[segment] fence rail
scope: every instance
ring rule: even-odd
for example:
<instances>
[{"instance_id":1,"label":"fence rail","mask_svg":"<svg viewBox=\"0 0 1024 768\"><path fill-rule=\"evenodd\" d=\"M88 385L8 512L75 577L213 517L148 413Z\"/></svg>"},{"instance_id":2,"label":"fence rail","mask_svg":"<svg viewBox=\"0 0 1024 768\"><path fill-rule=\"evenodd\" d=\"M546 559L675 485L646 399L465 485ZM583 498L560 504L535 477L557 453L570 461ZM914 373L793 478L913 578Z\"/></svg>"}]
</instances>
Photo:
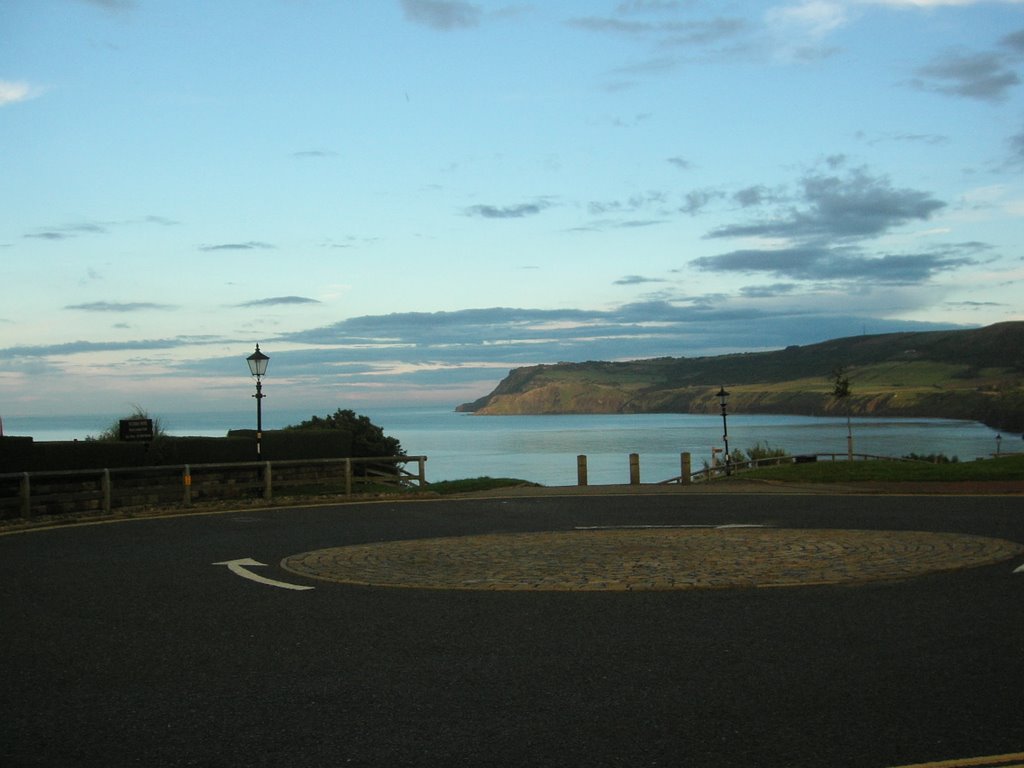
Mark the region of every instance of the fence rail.
<instances>
[{"instance_id":1,"label":"fence rail","mask_svg":"<svg viewBox=\"0 0 1024 768\"><path fill-rule=\"evenodd\" d=\"M833 462L863 460L905 462L920 462L920 460L908 458L856 453L852 454L843 453L819 453L765 458L741 462L718 463L690 473L687 481L682 475L663 481L658 484L667 484L691 482L708 482L717 477L724 477L734 473L766 466L794 463L811 463L826 458Z\"/></svg>"},{"instance_id":2,"label":"fence rail","mask_svg":"<svg viewBox=\"0 0 1024 768\"><path fill-rule=\"evenodd\" d=\"M0 520L19 518L27 519L40 515L91 513L150 506L191 506L194 502L252 498L272 499L275 492L352 494L354 487L372 485L425 486L425 455L380 457L160 466L151 467L0 474ZM414 472L406 468L410 463L416 467Z\"/></svg>"}]
</instances>

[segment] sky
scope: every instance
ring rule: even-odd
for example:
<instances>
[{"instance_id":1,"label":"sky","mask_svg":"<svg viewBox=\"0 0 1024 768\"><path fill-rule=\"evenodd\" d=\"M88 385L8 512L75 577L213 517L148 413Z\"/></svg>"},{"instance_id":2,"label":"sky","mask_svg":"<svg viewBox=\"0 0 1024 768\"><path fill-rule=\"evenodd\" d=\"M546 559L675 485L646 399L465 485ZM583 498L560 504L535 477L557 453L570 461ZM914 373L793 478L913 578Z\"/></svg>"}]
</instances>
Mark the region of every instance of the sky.
<instances>
[{"instance_id":1,"label":"sky","mask_svg":"<svg viewBox=\"0 0 1024 768\"><path fill-rule=\"evenodd\" d=\"M513 367L562 361L615 360L760 351L860 334L975 327L1024 318L1024 7L1020 0L545 0L0 0L0 415L193 412L252 408L253 383L244 359L258 345L270 357L263 408L307 408L311 415L374 405L458 404L486 395Z\"/></svg>"}]
</instances>

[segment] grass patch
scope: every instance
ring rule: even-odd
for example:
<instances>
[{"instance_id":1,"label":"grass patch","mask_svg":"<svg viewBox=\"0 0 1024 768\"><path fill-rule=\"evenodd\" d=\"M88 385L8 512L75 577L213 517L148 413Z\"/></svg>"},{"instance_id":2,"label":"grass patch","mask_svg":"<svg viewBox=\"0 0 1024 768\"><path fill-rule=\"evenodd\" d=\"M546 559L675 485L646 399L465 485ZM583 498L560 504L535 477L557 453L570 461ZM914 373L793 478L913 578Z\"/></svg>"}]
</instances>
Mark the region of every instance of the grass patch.
<instances>
[{"instance_id":1,"label":"grass patch","mask_svg":"<svg viewBox=\"0 0 1024 768\"><path fill-rule=\"evenodd\" d=\"M918 462L866 461L821 461L813 463L783 465L742 472L739 476L743 478L818 483L875 481L882 482L969 482L1014 481L1024 480L1024 454L967 462L937 464Z\"/></svg>"},{"instance_id":2,"label":"grass patch","mask_svg":"<svg viewBox=\"0 0 1024 768\"><path fill-rule=\"evenodd\" d=\"M540 487L539 484L512 478L500 478L481 477L468 479L444 481L431 483L425 488L441 495L449 495L490 490L507 487Z\"/></svg>"}]
</instances>

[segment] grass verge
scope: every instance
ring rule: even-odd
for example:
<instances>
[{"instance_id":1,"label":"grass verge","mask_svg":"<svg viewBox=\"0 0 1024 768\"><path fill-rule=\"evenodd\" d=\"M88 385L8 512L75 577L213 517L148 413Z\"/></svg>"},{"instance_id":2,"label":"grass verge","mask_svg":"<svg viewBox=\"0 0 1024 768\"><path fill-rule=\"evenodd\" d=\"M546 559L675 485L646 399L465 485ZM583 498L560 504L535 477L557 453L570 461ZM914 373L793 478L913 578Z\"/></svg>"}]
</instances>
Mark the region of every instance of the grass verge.
<instances>
[{"instance_id":1,"label":"grass verge","mask_svg":"<svg viewBox=\"0 0 1024 768\"><path fill-rule=\"evenodd\" d=\"M974 461L937 464L920 462L868 461L829 461L810 463L781 465L742 472L739 476L743 478L814 483L861 482L967 482L1024 481L1024 453L997 458Z\"/></svg>"}]
</instances>

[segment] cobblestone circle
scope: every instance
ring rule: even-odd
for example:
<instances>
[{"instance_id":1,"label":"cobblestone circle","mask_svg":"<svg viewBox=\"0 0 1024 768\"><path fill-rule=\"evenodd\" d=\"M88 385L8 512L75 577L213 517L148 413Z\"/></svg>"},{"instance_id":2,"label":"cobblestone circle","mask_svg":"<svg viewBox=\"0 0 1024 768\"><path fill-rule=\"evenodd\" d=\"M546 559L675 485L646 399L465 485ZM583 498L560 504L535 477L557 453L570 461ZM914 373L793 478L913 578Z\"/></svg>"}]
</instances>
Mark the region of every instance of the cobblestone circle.
<instances>
[{"instance_id":1,"label":"cobblestone circle","mask_svg":"<svg viewBox=\"0 0 1024 768\"><path fill-rule=\"evenodd\" d=\"M286 570L302 576L341 583L387 587L476 590L624 591L816 585L910 578L932 572L973 567L999 562L1024 553L1024 545L1000 539L944 533L885 531L768 529L619 529L488 535L393 541L323 549L287 557L281 563Z\"/></svg>"}]
</instances>

